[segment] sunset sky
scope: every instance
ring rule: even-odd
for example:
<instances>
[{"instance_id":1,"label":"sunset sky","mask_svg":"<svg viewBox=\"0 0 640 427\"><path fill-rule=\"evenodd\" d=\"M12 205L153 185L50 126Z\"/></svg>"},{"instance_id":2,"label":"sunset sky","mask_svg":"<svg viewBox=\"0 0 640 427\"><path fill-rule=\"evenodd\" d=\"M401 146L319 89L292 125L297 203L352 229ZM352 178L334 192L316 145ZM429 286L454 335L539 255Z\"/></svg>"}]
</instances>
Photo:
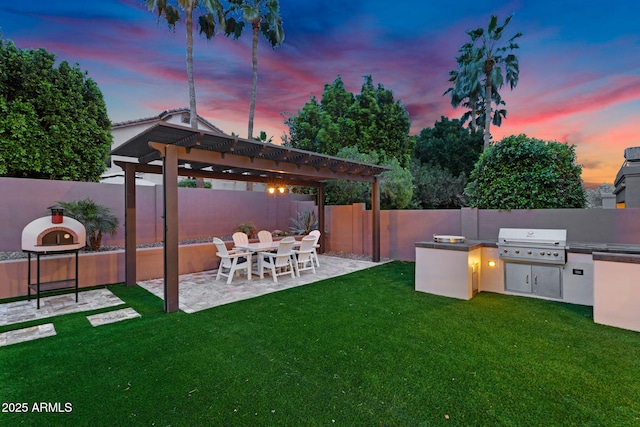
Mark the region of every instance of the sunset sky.
<instances>
[{"instance_id":1,"label":"sunset sky","mask_svg":"<svg viewBox=\"0 0 640 427\"><path fill-rule=\"evenodd\" d=\"M260 40L258 91L254 135L263 130L277 142L288 129L283 122L287 114L295 114L313 94L320 98L324 85L341 75L348 91L359 93L364 75L371 74L375 85L382 84L408 109L414 135L443 117L458 118L464 111L451 109L449 97L441 96L449 86L448 71L455 68L458 48L468 39L465 30L487 25L491 13L502 19L513 13L506 36L524 32L519 41L520 81L514 91L501 90L508 114L501 128L491 128L495 141L507 135L524 133L532 137L575 144L585 184L612 183L624 159L624 148L640 145L640 1L632 0L504 0L467 0L325 1L280 0L286 38L283 45L275 50ZM112 122L154 116L167 109L188 106L184 25L179 24L174 34L139 0L107 0L98 2L83 0L32 1L0 3L0 31L3 38L12 40L21 48L44 48L71 63L78 63L98 84L103 93ZM249 32L236 42L219 35L209 42L197 36L194 51L198 113L226 132L246 136L251 84L251 53Z\"/></svg>"}]
</instances>

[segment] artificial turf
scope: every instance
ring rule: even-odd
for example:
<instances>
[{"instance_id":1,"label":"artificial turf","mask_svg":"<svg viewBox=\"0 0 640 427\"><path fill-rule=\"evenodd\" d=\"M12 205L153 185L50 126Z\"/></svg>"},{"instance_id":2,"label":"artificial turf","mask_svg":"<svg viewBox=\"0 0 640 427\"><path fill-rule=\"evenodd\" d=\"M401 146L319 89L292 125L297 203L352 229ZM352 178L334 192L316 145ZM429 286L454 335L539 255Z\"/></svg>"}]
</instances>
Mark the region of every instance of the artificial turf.
<instances>
[{"instance_id":1,"label":"artificial turf","mask_svg":"<svg viewBox=\"0 0 640 427\"><path fill-rule=\"evenodd\" d=\"M67 315L52 319L58 334L52 337L0 348L0 402L28 403L27 413L0 413L0 425L128 426L133 425L180 426L443 426L640 426L640 333L593 324L592 308L522 297L481 293L469 302L414 292L414 264L394 262L368 270L191 314L162 312L162 302L139 287L111 286L111 290L141 314L141 318L93 328L85 318L86 313ZM51 412L33 412L41 402L50 403Z\"/></svg>"}]
</instances>

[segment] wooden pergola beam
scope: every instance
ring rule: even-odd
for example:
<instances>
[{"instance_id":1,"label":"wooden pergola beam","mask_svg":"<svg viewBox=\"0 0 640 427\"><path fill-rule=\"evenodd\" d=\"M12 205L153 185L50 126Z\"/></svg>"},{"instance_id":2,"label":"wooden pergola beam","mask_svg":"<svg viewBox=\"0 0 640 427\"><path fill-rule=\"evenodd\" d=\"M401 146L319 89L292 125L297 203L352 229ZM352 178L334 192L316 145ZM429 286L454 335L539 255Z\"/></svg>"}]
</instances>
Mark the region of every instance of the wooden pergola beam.
<instances>
[{"instance_id":1,"label":"wooden pergola beam","mask_svg":"<svg viewBox=\"0 0 640 427\"><path fill-rule=\"evenodd\" d=\"M232 155L233 154L202 150L188 150L184 147L176 147L178 159L191 163L205 163L225 166L231 168L243 168L287 175L315 180L332 180L339 179L352 180L366 182L374 182L375 176L365 176L357 174L351 174L344 172L336 172L325 166L320 168L304 165L298 165L275 160L271 160ZM155 150L161 152L165 144L158 142L149 142L149 146ZM326 161L329 163L334 159L330 159Z\"/></svg>"}]
</instances>

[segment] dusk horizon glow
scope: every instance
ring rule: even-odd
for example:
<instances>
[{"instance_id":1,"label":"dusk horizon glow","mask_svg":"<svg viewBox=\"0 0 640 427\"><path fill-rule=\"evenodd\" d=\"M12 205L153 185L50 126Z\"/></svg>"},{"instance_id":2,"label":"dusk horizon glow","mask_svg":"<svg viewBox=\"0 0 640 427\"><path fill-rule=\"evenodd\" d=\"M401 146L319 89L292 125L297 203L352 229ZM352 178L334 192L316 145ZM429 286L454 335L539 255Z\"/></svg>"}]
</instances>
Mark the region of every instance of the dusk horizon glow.
<instances>
[{"instance_id":1,"label":"dusk horizon glow","mask_svg":"<svg viewBox=\"0 0 640 427\"><path fill-rule=\"evenodd\" d=\"M585 187L611 183L624 160L624 148L640 146L640 35L637 19L640 14L640 3L568 0L531 2L516 0L501 2L464 0L452 7L450 1L436 0L425 2L402 0L393 3L356 0L344 4L335 0L308 3L291 0L280 0L280 11L284 22L285 38L283 45L273 51L262 38L259 43L258 88L254 135L264 131L277 142L289 131L283 119L301 109L313 94L320 99L325 86L341 76L348 91L359 94L364 75L372 75L374 85L383 84L408 110L413 136L442 117L459 118L465 111L450 107L450 97L442 95L450 85L447 72L456 68L455 58L461 45L469 39L464 31L487 25L491 14L497 14L501 23L510 14L514 15L506 30L506 39L518 32L525 33L519 40L520 83L512 92L505 86L501 90L508 114L501 127L492 126L493 141L518 134L575 145ZM0 35L23 49L43 47L59 60L79 65L101 88L112 123L159 115L161 111L188 106L185 28L181 21L174 32L139 0L111 0L99 3L70 0L0 5ZM251 38L248 32L237 42L218 34L211 42L200 37L194 30L194 61L198 114L226 132L246 137L251 84Z\"/></svg>"}]
</instances>

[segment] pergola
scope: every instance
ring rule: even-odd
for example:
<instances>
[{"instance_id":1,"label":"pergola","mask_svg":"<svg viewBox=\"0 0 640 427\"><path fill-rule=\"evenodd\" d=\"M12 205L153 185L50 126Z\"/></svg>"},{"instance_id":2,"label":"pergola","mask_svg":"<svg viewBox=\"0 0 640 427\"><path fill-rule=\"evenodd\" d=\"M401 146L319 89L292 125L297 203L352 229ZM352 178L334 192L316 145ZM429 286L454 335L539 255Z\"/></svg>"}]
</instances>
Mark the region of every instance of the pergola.
<instances>
[{"instance_id":1,"label":"pergola","mask_svg":"<svg viewBox=\"0 0 640 427\"><path fill-rule=\"evenodd\" d=\"M132 161L115 161L124 170L125 180L125 274L127 286L136 285L136 195L135 172L163 174L164 199L164 290L165 312L178 311L178 286L179 282L178 259L178 176L270 183L275 182L286 185L317 187L318 191L318 224L320 230L324 230L324 181L340 179L368 182L372 184L372 260L380 262L380 196L378 175L389 168L377 165L372 165L290 148L165 123L159 123L139 134L112 150L109 154L131 158Z\"/></svg>"}]
</instances>

